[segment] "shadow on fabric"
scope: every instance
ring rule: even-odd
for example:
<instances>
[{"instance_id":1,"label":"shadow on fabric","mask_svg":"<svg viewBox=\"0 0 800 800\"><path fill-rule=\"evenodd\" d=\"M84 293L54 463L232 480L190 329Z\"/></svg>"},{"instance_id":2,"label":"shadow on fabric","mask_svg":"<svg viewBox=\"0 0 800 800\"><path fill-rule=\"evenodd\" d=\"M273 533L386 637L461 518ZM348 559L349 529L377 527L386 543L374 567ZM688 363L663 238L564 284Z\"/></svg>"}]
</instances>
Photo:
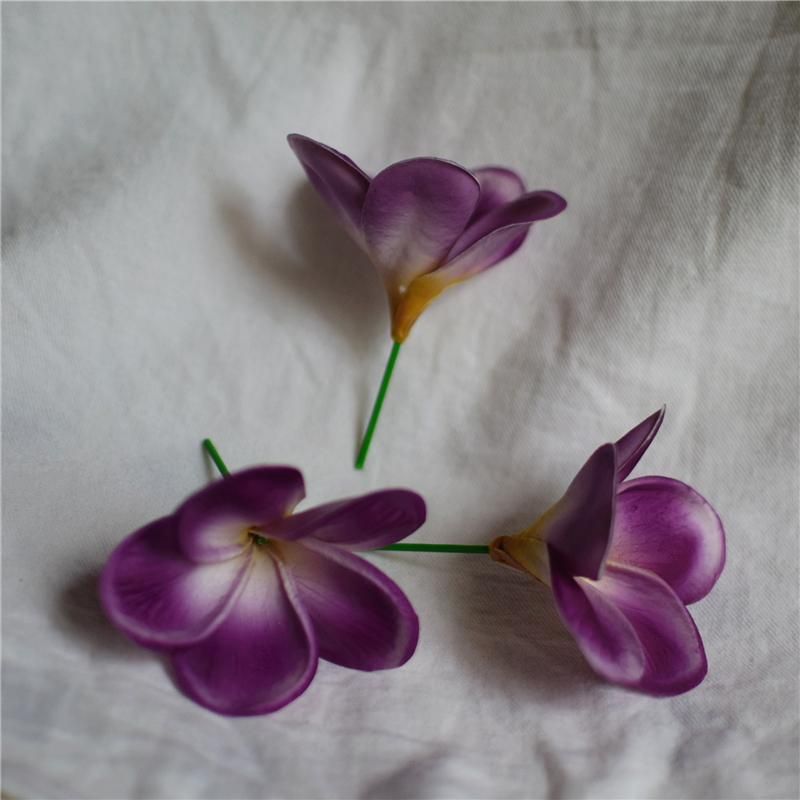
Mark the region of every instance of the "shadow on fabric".
<instances>
[{"instance_id":1,"label":"shadow on fabric","mask_svg":"<svg viewBox=\"0 0 800 800\"><path fill-rule=\"evenodd\" d=\"M251 204L239 190L229 187L220 192L219 210L230 237L246 264L259 271L274 290L290 301L307 306L310 313L325 321L333 335L338 336L360 358L373 350L375 341L388 341L389 323L386 299L378 276L365 255L336 222L331 213L308 185L300 184L289 200L286 221L292 244L286 249L279 243L287 237L273 236L260 222Z\"/></svg>"},{"instance_id":2,"label":"shadow on fabric","mask_svg":"<svg viewBox=\"0 0 800 800\"><path fill-rule=\"evenodd\" d=\"M73 578L62 588L55 601L54 615L56 622L77 639L82 640L84 647L93 657L134 659L147 660L152 659L152 654L138 647L127 639L112 625L103 612L99 597L99 582L101 567L86 571Z\"/></svg>"},{"instance_id":3,"label":"shadow on fabric","mask_svg":"<svg viewBox=\"0 0 800 800\"><path fill-rule=\"evenodd\" d=\"M454 616L453 623L462 634L453 638L457 651L453 656L459 659L465 672L473 672L476 682L482 684L490 681L495 691L500 692L511 705L559 705L567 696L593 691L601 682L588 665L558 615L549 589L529 577L487 559L472 562L454 578L452 588Z\"/></svg>"}]
</instances>

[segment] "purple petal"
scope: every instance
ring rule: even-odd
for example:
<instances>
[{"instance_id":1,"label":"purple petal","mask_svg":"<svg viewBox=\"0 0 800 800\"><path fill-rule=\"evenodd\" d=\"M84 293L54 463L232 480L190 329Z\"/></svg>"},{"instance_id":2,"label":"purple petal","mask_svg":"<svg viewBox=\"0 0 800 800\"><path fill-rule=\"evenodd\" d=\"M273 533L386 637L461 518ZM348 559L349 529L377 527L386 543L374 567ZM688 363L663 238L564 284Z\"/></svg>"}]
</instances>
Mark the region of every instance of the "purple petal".
<instances>
[{"instance_id":1,"label":"purple petal","mask_svg":"<svg viewBox=\"0 0 800 800\"><path fill-rule=\"evenodd\" d=\"M402 665L413 655L418 639L418 620L413 608L400 588L384 574L360 557L336 547L306 540L302 543L280 543L281 555L297 586L300 600L312 619L321 657L343 666L368 671L393 668Z\"/></svg>"},{"instance_id":2,"label":"purple petal","mask_svg":"<svg viewBox=\"0 0 800 800\"><path fill-rule=\"evenodd\" d=\"M156 521L128 537L113 552L102 573L100 587L101 599L106 612L115 625L140 644L151 647L175 647L194 643L206 637L222 619L236 597L249 561L247 555L214 564L196 564L186 559L179 546L175 516L169 516Z\"/></svg>"},{"instance_id":3,"label":"purple petal","mask_svg":"<svg viewBox=\"0 0 800 800\"><path fill-rule=\"evenodd\" d=\"M424 500L414 492L402 489L389 489L320 506L286 518L268 529L267 534L278 539L291 540L312 537L318 540L358 550L369 550L382 547L405 538L414 532L426 521L426 509Z\"/></svg>"},{"instance_id":4,"label":"purple petal","mask_svg":"<svg viewBox=\"0 0 800 800\"><path fill-rule=\"evenodd\" d=\"M479 200L469 224L473 224L477 220L495 209L505 205L521 196L525 191L525 186L520 176L515 172L507 168L495 166L487 166L470 170L480 185L480 195Z\"/></svg>"},{"instance_id":5,"label":"purple petal","mask_svg":"<svg viewBox=\"0 0 800 800\"><path fill-rule=\"evenodd\" d=\"M199 563L218 561L237 556L249 543L248 529L258 527L280 519L290 512L305 495L302 473L293 468L276 466L251 468L214 482L186 500L176 512L179 539L184 552L190 559Z\"/></svg>"},{"instance_id":6,"label":"purple petal","mask_svg":"<svg viewBox=\"0 0 800 800\"><path fill-rule=\"evenodd\" d=\"M218 713L235 716L262 714L277 710L299 696L309 685L316 670L318 655L310 621L299 602L291 579L266 550L258 549L240 595L223 622L207 639L192 647L173 653L172 658L177 682L185 693L201 705Z\"/></svg>"},{"instance_id":7,"label":"purple petal","mask_svg":"<svg viewBox=\"0 0 800 800\"><path fill-rule=\"evenodd\" d=\"M691 487L679 481L663 477L646 477L624 483L618 491L614 529L608 560L646 569L658 575L674 590L683 603L690 604L706 596L719 578L725 562L725 537L721 521L712 506Z\"/></svg>"},{"instance_id":8,"label":"purple petal","mask_svg":"<svg viewBox=\"0 0 800 800\"><path fill-rule=\"evenodd\" d=\"M565 494L551 510L546 521L543 533L551 553L556 553L563 567L573 576L582 576L594 579L598 577L608 549L613 523L616 488L616 466L614 445L609 443L598 448L590 457L573 480Z\"/></svg>"},{"instance_id":9,"label":"purple petal","mask_svg":"<svg viewBox=\"0 0 800 800\"><path fill-rule=\"evenodd\" d=\"M369 176L360 169L350 158L323 144L307 137L297 134L292 134L287 137L290 146L301 163L312 185L338 216L340 221L352 236L363 246L363 237L360 226L361 213L370 182Z\"/></svg>"},{"instance_id":10,"label":"purple petal","mask_svg":"<svg viewBox=\"0 0 800 800\"><path fill-rule=\"evenodd\" d=\"M592 668L610 682L625 685L635 684L643 677L645 669L645 655L634 628L619 609L599 592L586 590L587 580L574 578L560 564L558 558L552 558L550 568L551 586L558 611Z\"/></svg>"},{"instance_id":11,"label":"purple petal","mask_svg":"<svg viewBox=\"0 0 800 800\"><path fill-rule=\"evenodd\" d=\"M387 286L394 302L415 277L433 270L439 264L462 233L473 213L479 198L480 186L470 172L453 163L433 158L417 158L391 165L378 174L370 185L363 208L362 225L369 251Z\"/></svg>"},{"instance_id":12,"label":"purple petal","mask_svg":"<svg viewBox=\"0 0 800 800\"><path fill-rule=\"evenodd\" d=\"M444 265L426 274L421 274L412 281L405 292L396 295L393 300L392 338L397 342L404 342L412 327L425 308L448 287L492 266L510 255L521 245L533 221L553 216L563 210L566 204L563 199L551 192L537 192L522 197L477 219L459 238L446 256Z\"/></svg>"},{"instance_id":13,"label":"purple petal","mask_svg":"<svg viewBox=\"0 0 800 800\"><path fill-rule=\"evenodd\" d=\"M623 481L633 469L649 447L656 435L662 423L666 407L662 406L660 410L654 413L636 426L617 441L615 445L617 449L618 481Z\"/></svg>"},{"instance_id":14,"label":"purple petal","mask_svg":"<svg viewBox=\"0 0 800 800\"><path fill-rule=\"evenodd\" d=\"M692 689L702 681L707 671L707 663L701 638L691 617L679 598L665 582L652 573L632 567L608 564L602 578L597 582L582 579L574 580L558 565L553 565L552 574L554 595L559 612L592 667L607 680L654 695L675 695Z\"/></svg>"},{"instance_id":15,"label":"purple petal","mask_svg":"<svg viewBox=\"0 0 800 800\"><path fill-rule=\"evenodd\" d=\"M447 254L446 263L436 273L439 280L449 283L467 278L496 264L511 254L521 245L531 224L557 215L566 208L566 201L556 193L545 191L539 191L526 194L480 218L466 229Z\"/></svg>"}]
</instances>

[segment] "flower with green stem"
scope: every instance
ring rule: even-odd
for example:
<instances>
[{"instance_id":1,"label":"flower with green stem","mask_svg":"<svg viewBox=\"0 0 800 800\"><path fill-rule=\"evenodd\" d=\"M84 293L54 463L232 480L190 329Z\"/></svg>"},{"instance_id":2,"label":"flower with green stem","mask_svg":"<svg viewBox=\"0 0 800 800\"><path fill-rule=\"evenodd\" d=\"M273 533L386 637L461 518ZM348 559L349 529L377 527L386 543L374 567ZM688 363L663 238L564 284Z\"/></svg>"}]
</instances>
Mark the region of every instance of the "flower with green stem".
<instances>
[{"instance_id":1,"label":"flower with green stem","mask_svg":"<svg viewBox=\"0 0 800 800\"><path fill-rule=\"evenodd\" d=\"M420 314L445 290L497 265L519 249L533 223L553 217L565 210L567 201L550 190L527 191L519 174L505 167L487 166L470 170L450 161L425 156L393 163L371 178L347 156L308 137L292 133L287 140L316 190L334 211L343 227L372 260L385 286L390 307L392 348L356 461L356 468L363 468L399 352Z\"/></svg>"}]
</instances>

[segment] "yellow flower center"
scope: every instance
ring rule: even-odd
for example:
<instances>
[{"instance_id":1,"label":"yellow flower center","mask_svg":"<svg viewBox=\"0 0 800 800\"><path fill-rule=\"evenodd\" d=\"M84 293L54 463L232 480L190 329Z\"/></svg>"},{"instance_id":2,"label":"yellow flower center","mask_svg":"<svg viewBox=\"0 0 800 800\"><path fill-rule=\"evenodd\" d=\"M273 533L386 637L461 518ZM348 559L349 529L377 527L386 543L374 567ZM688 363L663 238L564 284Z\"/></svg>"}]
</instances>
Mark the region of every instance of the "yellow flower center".
<instances>
[{"instance_id":1,"label":"yellow flower center","mask_svg":"<svg viewBox=\"0 0 800 800\"><path fill-rule=\"evenodd\" d=\"M547 530L551 521L559 512L559 503L556 503L537 519L532 525L516 534L509 536L499 536L490 545L490 555L494 560L530 574L545 585L550 586L550 569L547 545Z\"/></svg>"}]
</instances>

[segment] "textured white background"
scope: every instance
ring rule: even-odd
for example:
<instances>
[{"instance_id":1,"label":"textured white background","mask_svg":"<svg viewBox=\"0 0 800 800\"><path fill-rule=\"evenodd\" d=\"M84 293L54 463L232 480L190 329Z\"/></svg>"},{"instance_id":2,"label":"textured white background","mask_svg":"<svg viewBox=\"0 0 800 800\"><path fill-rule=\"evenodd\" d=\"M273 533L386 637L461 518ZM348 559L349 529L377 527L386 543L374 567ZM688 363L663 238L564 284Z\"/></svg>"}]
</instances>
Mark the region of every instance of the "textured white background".
<instances>
[{"instance_id":1,"label":"textured white background","mask_svg":"<svg viewBox=\"0 0 800 800\"><path fill-rule=\"evenodd\" d=\"M3 4L3 478L3 787L19 798L774 798L798 794L798 65L800 5L695 5L243 5ZM401 671L368 675L323 664L306 695L274 716L230 721L185 701L154 656L129 644L103 621L95 596L95 577L110 549L131 530L166 512L210 477L198 441L211 434L232 467L268 462L301 466L311 503L391 485L416 487L430 504L421 540L479 543L527 524L559 495L587 454L667 402L667 423L635 474L667 474L692 483L716 505L728 527L729 561L715 592L693 609L711 661L708 679L688 696L658 701L598 683L559 623L547 591L479 556L373 556L407 591L423 620L419 651ZM347 152L369 172L410 155L440 155L471 166L496 161L518 168L533 188L553 188L569 198L568 212L540 226L513 260L444 296L424 315L404 348L366 473L350 467L389 346L385 300L373 271L308 187L283 137L303 132Z\"/></svg>"}]
</instances>

